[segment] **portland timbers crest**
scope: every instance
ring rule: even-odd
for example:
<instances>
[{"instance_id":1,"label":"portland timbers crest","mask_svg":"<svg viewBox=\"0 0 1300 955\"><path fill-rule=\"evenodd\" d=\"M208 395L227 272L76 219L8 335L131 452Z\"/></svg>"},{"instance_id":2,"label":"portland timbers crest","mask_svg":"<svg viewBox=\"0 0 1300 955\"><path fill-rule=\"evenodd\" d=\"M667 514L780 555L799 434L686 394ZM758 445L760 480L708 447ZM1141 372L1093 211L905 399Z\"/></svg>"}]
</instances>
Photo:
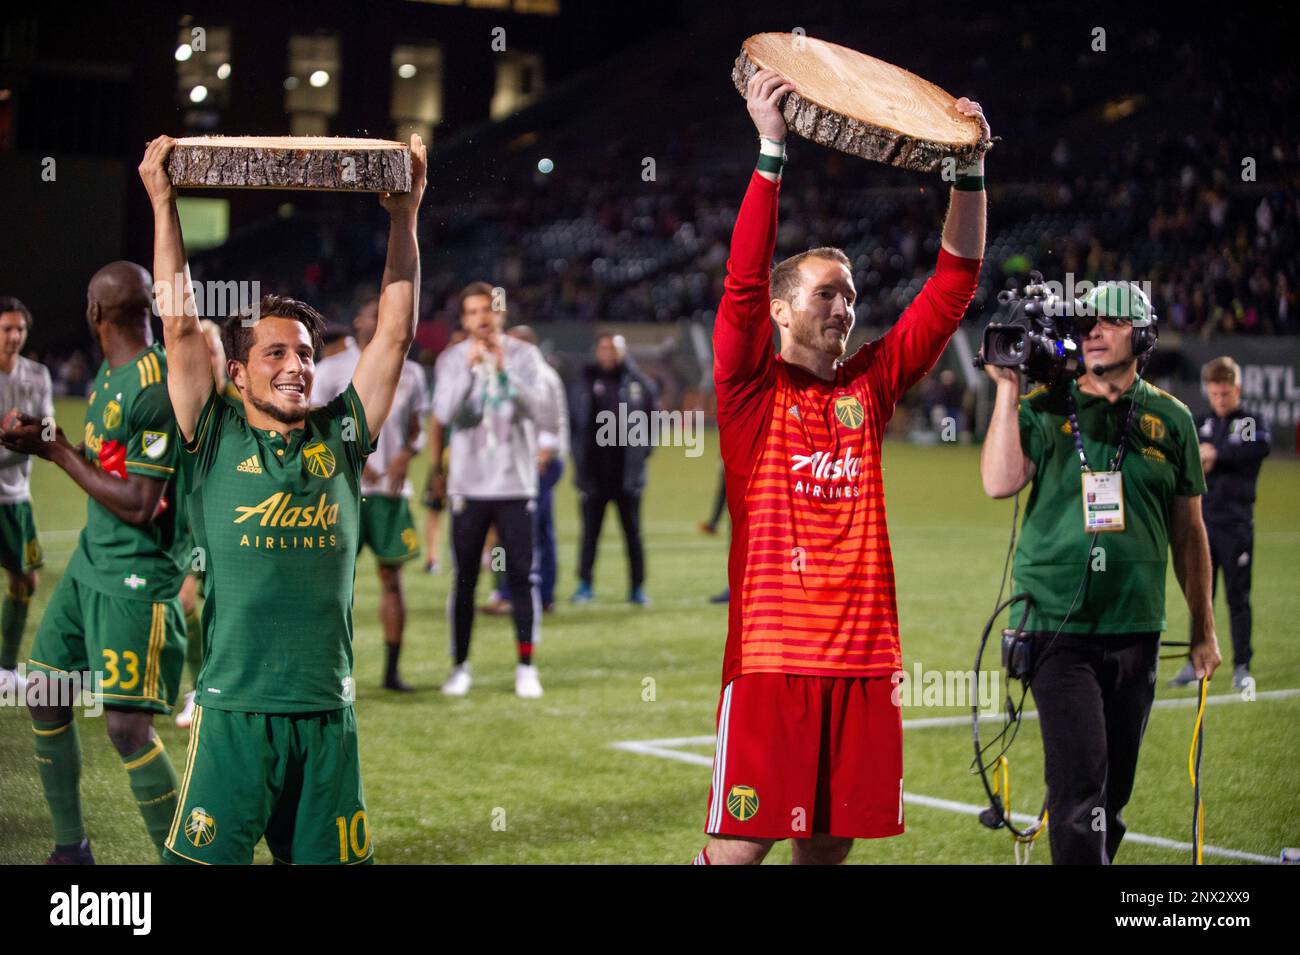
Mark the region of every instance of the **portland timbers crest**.
<instances>
[{"instance_id":1,"label":"portland timbers crest","mask_svg":"<svg viewBox=\"0 0 1300 955\"><path fill-rule=\"evenodd\" d=\"M734 818L741 822L745 822L754 817L759 809L759 800L755 789L750 786L737 784L732 786L727 795L727 809Z\"/></svg>"},{"instance_id":2,"label":"portland timbers crest","mask_svg":"<svg viewBox=\"0 0 1300 955\"><path fill-rule=\"evenodd\" d=\"M210 844L215 837L217 827L215 818L202 807L195 807L188 816L184 828L185 837L197 848L201 848Z\"/></svg>"},{"instance_id":3,"label":"portland timbers crest","mask_svg":"<svg viewBox=\"0 0 1300 955\"><path fill-rule=\"evenodd\" d=\"M324 442L318 441L305 447L302 452L304 467L310 474L320 478L328 478L332 476L336 467L336 460L334 454Z\"/></svg>"},{"instance_id":4,"label":"portland timbers crest","mask_svg":"<svg viewBox=\"0 0 1300 955\"><path fill-rule=\"evenodd\" d=\"M857 397L852 395L845 395L837 398L834 405L834 411L837 419L845 428L856 429L861 428L864 418L864 411L861 403Z\"/></svg>"}]
</instances>

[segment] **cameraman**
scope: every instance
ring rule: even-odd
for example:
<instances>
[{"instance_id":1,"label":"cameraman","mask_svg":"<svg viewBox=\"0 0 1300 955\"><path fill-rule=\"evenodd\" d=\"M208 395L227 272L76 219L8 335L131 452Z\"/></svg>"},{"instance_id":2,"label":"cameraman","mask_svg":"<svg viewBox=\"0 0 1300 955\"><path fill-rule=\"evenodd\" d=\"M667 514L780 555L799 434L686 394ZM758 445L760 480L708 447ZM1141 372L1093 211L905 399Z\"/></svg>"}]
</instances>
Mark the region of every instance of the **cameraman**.
<instances>
[{"instance_id":1,"label":"cameraman","mask_svg":"<svg viewBox=\"0 0 1300 955\"><path fill-rule=\"evenodd\" d=\"M1160 633L1164 629L1167 556L1172 547L1175 571L1191 613L1193 632L1190 661L1197 677L1212 675L1220 661L1211 602L1210 556L1200 505L1205 486L1194 423L1186 405L1138 377L1138 356L1154 346L1154 317L1148 297L1135 285L1103 282L1086 298L1073 323L1079 332L1086 372L1066 386L1037 389L1021 398L1018 371L985 365L998 388L994 411L980 459L984 491L995 499L1011 496L1032 482L1014 563L1015 591L1031 593L1037 607L1030 621L1032 686L1043 737L1050 841L1054 864L1109 864L1126 830L1120 814L1132 792L1140 745L1154 695ZM1096 526L1111 520L1111 532L1096 534ZM1085 530L1085 514L1091 509L1094 530ZM1121 444L1126 447L1115 478L1115 463Z\"/></svg>"}]
</instances>

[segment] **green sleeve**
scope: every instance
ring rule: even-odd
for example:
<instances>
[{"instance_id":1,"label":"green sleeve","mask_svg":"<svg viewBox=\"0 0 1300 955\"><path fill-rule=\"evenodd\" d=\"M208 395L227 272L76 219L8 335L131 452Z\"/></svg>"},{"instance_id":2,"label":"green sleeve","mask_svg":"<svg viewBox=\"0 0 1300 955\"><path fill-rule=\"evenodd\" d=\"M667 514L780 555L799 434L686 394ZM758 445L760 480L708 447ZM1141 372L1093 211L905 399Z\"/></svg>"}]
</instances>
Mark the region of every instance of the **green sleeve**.
<instances>
[{"instance_id":1,"label":"green sleeve","mask_svg":"<svg viewBox=\"0 0 1300 955\"><path fill-rule=\"evenodd\" d=\"M1170 416L1178 431L1177 453L1180 459L1177 463L1175 494L1179 496L1194 496L1203 495L1207 488L1199 454L1199 439L1196 433L1194 420L1186 406L1179 405Z\"/></svg>"},{"instance_id":2,"label":"green sleeve","mask_svg":"<svg viewBox=\"0 0 1300 955\"><path fill-rule=\"evenodd\" d=\"M1021 447L1024 454L1035 466L1037 470L1041 471L1043 463L1050 450L1050 445L1044 434L1044 413L1032 408L1029 401L1022 397L1019 402L1018 413Z\"/></svg>"},{"instance_id":3,"label":"green sleeve","mask_svg":"<svg viewBox=\"0 0 1300 955\"><path fill-rule=\"evenodd\" d=\"M177 426L165 383L159 382L144 389L131 404L128 421L126 468L129 473L165 480L175 474L178 465Z\"/></svg>"},{"instance_id":4,"label":"green sleeve","mask_svg":"<svg viewBox=\"0 0 1300 955\"><path fill-rule=\"evenodd\" d=\"M324 407L328 417L337 423L343 446L351 466L358 475L363 468L366 459L374 450L374 440L369 431L365 412L354 386L350 382L347 388L337 397Z\"/></svg>"},{"instance_id":5,"label":"green sleeve","mask_svg":"<svg viewBox=\"0 0 1300 955\"><path fill-rule=\"evenodd\" d=\"M215 387L211 392L198 418L198 422L193 439L185 444L180 460L186 487L192 490L198 487L215 460L221 434L226 416L236 413L231 404Z\"/></svg>"}]
</instances>

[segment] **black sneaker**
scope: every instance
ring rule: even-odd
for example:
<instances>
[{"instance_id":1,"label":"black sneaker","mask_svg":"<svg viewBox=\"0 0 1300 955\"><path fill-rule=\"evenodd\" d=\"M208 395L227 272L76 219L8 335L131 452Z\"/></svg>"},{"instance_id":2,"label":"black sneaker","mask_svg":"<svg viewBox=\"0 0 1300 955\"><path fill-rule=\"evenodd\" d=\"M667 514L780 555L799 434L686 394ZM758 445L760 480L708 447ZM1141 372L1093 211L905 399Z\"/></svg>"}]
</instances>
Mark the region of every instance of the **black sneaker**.
<instances>
[{"instance_id":1,"label":"black sneaker","mask_svg":"<svg viewBox=\"0 0 1300 955\"><path fill-rule=\"evenodd\" d=\"M56 846L52 852L46 860L46 865L92 865L96 864L87 839L83 838L79 845Z\"/></svg>"},{"instance_id":2,"label":"black sneaker","mask_svg":"<svg viewBox=\"0 0 1300 955\"><path fill-rule=\"evenodd\" d=\"M385 679L383 685L385 689L398 692L413 692L413 687L406 683L399 676L394 676Z\"/></svg>"}]
</instances>

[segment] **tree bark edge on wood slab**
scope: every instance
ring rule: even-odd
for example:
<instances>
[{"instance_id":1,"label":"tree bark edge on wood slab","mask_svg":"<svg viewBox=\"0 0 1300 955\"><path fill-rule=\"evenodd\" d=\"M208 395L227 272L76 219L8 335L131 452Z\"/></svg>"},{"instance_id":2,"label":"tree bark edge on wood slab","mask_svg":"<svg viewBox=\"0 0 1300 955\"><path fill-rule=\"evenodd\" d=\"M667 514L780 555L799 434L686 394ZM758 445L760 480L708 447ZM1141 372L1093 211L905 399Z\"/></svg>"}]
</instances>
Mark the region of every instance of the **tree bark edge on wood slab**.
<instances>
[{"instance_id":1,"label":"tree bark edge on wood slab","mask_svg":"<svg viewBox=\"0 0 1300 955\"><path fill-rule=\"evenodd\" d=\"M250 188L381 193L405 193L411 189L410 149L381 148L369 149L347 148L338 149L316 148L225 146L215 140L209 144L176 144L168 159L168 173L177 188Z\"/></svg>"}]
</instances>

